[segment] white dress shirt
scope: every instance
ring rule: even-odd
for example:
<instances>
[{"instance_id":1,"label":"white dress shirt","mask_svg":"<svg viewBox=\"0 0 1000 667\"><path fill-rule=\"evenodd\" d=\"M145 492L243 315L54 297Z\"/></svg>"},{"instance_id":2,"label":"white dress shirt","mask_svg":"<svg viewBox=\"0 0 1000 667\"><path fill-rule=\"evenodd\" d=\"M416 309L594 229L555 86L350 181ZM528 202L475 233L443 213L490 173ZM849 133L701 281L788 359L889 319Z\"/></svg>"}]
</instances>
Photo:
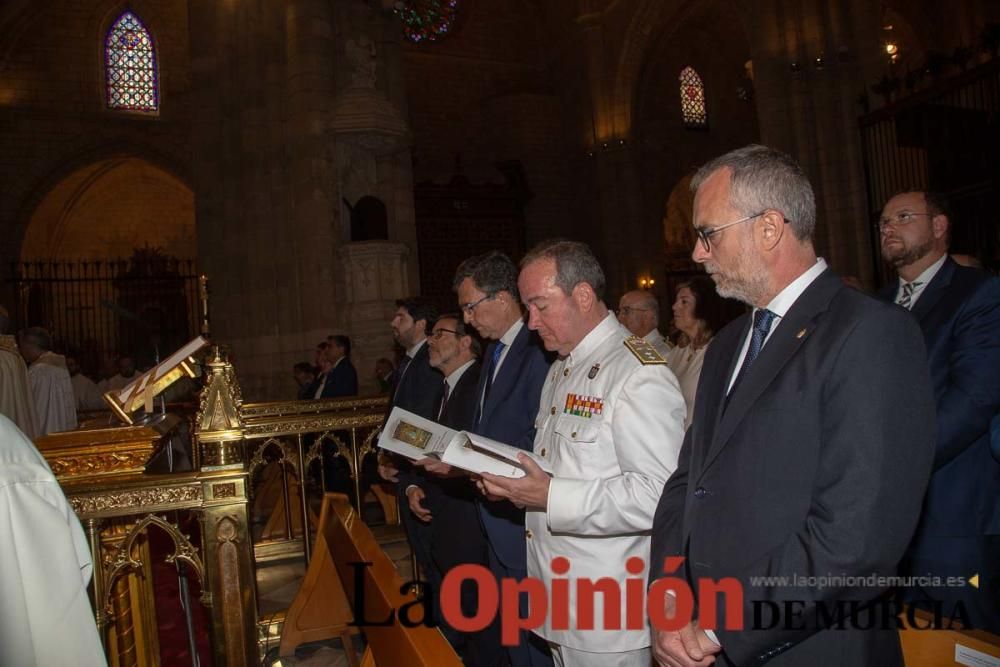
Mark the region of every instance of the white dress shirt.
<instances>
[{"instance_id":1,"label":"white dress shirt","mask_svg":"<svg viewBox=\"0 0 1000 667\"><path fill-rule=\"evenodd\" d=\"M816 263L788 285L767 304L766 308L776 315L767 334L761 349L767 342L781 321L795 302L812 282L827 269L827 264L823 258L817 258ZM746 336L738 359L728 385L727 392L731 389L746 356L752 336L752 325ZM755 308L754 313L759 309Z\"/></svg>"},{"instance_id":2,"label":"white dress shirt","mask_svg":"<svg viewBox=\"0 0 1000 667\"><path fill-rule=\"evenodd\" d=\"M914 284L908 307L911 311L917 300L943 265L948 256L947 254L943 254L936 262L931 265L912 281L908 283L900 277L898 280L898 285L895 297L894 302L898 304L902 296L904 284Z\"/></svg>"}]
</instances>

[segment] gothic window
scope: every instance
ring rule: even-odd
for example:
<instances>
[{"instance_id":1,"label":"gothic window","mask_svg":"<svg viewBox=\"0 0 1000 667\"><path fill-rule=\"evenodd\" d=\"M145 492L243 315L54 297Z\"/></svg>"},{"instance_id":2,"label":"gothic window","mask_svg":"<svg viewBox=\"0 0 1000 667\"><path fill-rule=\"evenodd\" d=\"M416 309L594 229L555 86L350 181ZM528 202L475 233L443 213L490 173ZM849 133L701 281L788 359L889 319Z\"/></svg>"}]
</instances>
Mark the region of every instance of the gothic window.
<instances>
[{"instance_id":1,"label":"gothic window","mask_svg":"<svg viewBox=\"0 0 1000 667\"><path fill-rule=\"evenodd\" d=\"M126 11L111 25L105 40L105 58L106 103L109 109L146 112L157 112L159 104L159 87L155 49L149 32L138 17L130 11Z\"/></svg>"},{"instance_id":2,"label":"gothic window","mask_svg":"<svg viewBox=\"0 0 1000 667\"><path fill-rule=\"evenodd\" d=\"M401 17L403 24L405 36L412 42L437 41L449 33L455 22L458 4L458 0L403 0L395 3L395 10Z\"/></svg>"},{"instance_id":3,"label":"gothic window","mask_svg":"<svg viewBox=\"0 0 1000 667\"><path fill-rule=\"evenodd\" d=\"M691 66L683 68L679 76L680 101L684 124L689 127L696 128L707 128L707 115L704 86L700 76Z\"/></svg>"}]
</instances>

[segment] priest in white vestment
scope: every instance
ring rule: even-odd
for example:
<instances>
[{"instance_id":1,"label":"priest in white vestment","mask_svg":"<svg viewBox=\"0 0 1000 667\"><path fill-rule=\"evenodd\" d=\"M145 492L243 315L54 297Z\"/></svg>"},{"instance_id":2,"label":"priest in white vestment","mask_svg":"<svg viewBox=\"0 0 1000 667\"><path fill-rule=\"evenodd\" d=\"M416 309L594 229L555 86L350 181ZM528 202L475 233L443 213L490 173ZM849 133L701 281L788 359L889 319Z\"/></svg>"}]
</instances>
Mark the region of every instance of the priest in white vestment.
<instances>
[{"instance_id":1,"label":"priest in white vestment","mask_svg":"<svg viewBox=\"0 0 1000 667\"><path fill-rule=\"evenodd\" d=\"M29 438L34 438L36 434L35 418L25 363L20 354L15 338L9 335L0 335L0 413L12 420ZM0 313L0 320L5 319L5 313ZM0 326L0 332L4 327Z\"/></svg>"},{"instance_id":2,"label":"priest in white vestment","mask_svg":"<svg viewBox=\"0 0 1000 667\"><path fill-rule=\"evenodd\" d=\"M19 344L21 353L28 365L28 378L32 396L36 422L36 435L40 436L55 432L71 430L77 427L76 402L69 373L63 356L51 352L51 337L45 329L38 327L33 327L20 331Z\"/></svg>"},{"instance_id":3,"label":"priest in white vestment","mask_svg":"<svg viewBox=\"0 0 1000 667\"><path fill-rule=\"evenodd\" d=\"M96 383L81 372L80 366L75 357L67 355L65 359L69 373L76 403L77 412L86 411L94 411L106 409L107 407L103 400L102 395Z\"/></svg>"},{"instance_id":4,"label":"priest in white vestment","mask_svg":"<svg viewBox=\"0 0 1000 667\"><path fill-rule=\"evenodd\" d=\"M88 666L107 665L88 595L88 586L92 573L92 561L87 539L79 521L42 456L8 418L0 416L0 561L4 565L0 569L0 665L36 665L48 667Z\"/></svg>"}]
</instances>

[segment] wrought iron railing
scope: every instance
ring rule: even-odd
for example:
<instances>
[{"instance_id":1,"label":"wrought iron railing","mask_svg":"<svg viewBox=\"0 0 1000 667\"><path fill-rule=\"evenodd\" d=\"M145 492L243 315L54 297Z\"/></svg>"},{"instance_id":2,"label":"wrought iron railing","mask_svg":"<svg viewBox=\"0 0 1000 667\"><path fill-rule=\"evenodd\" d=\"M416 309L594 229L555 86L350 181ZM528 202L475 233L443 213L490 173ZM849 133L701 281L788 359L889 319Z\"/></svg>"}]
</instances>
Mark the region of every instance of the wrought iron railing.
<instances>
[{"instance_id":1,"label":"wrought iron railing","mask_svg":"<svg viewBox=\"0 0 1000 667\"><path fill-rule=\"evenodd\" d=\"M199 328L198 276L194 261L176 259L149 252L128 259L101 261L32 261L12 263L6 280L14 286L13 327L43 326L52 332L57 350L74 352L87 374L94 375L102 361L123 354L132 355L140 366L153 365L158 355L165 355L197 335Z\"/></svg>"}]
</instances>

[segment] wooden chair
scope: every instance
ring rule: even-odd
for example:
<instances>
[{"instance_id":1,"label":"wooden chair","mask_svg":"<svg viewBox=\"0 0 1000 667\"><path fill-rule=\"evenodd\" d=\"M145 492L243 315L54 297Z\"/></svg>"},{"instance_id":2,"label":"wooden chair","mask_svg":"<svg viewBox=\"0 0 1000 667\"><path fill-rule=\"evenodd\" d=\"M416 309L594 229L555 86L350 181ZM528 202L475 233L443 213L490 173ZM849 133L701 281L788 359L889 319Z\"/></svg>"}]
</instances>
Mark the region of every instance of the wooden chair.
<instances>
[{"instance_id":1,"label":"wooden chair","mask_svg":"<svg viewBox=\"0 0 1000 667\"><path fill-rule=\"evenodd\" d=\"M461 667L462 662L439 630L421 625L406 628L395 616L399 609L416 600L414 593L400 593L405 584L389 558L379 546L371 532L343 494L327 493L323 501L316 544L306 577L286 616L280 651L281 655L291 655L299 643L341 636L349 662L353 666L357 665L350 634L359 628L348 625L353 617L350 602L355 599L357 583L362 584L364 618L377 622L392 617L392 624L361 627L368 644L360 666ZM356 563L370 563L358 577ZM410 616L419 617L421 611L414 609ZM312 626L305 622L311 618Z\"/></svg>"}]
</instances>

